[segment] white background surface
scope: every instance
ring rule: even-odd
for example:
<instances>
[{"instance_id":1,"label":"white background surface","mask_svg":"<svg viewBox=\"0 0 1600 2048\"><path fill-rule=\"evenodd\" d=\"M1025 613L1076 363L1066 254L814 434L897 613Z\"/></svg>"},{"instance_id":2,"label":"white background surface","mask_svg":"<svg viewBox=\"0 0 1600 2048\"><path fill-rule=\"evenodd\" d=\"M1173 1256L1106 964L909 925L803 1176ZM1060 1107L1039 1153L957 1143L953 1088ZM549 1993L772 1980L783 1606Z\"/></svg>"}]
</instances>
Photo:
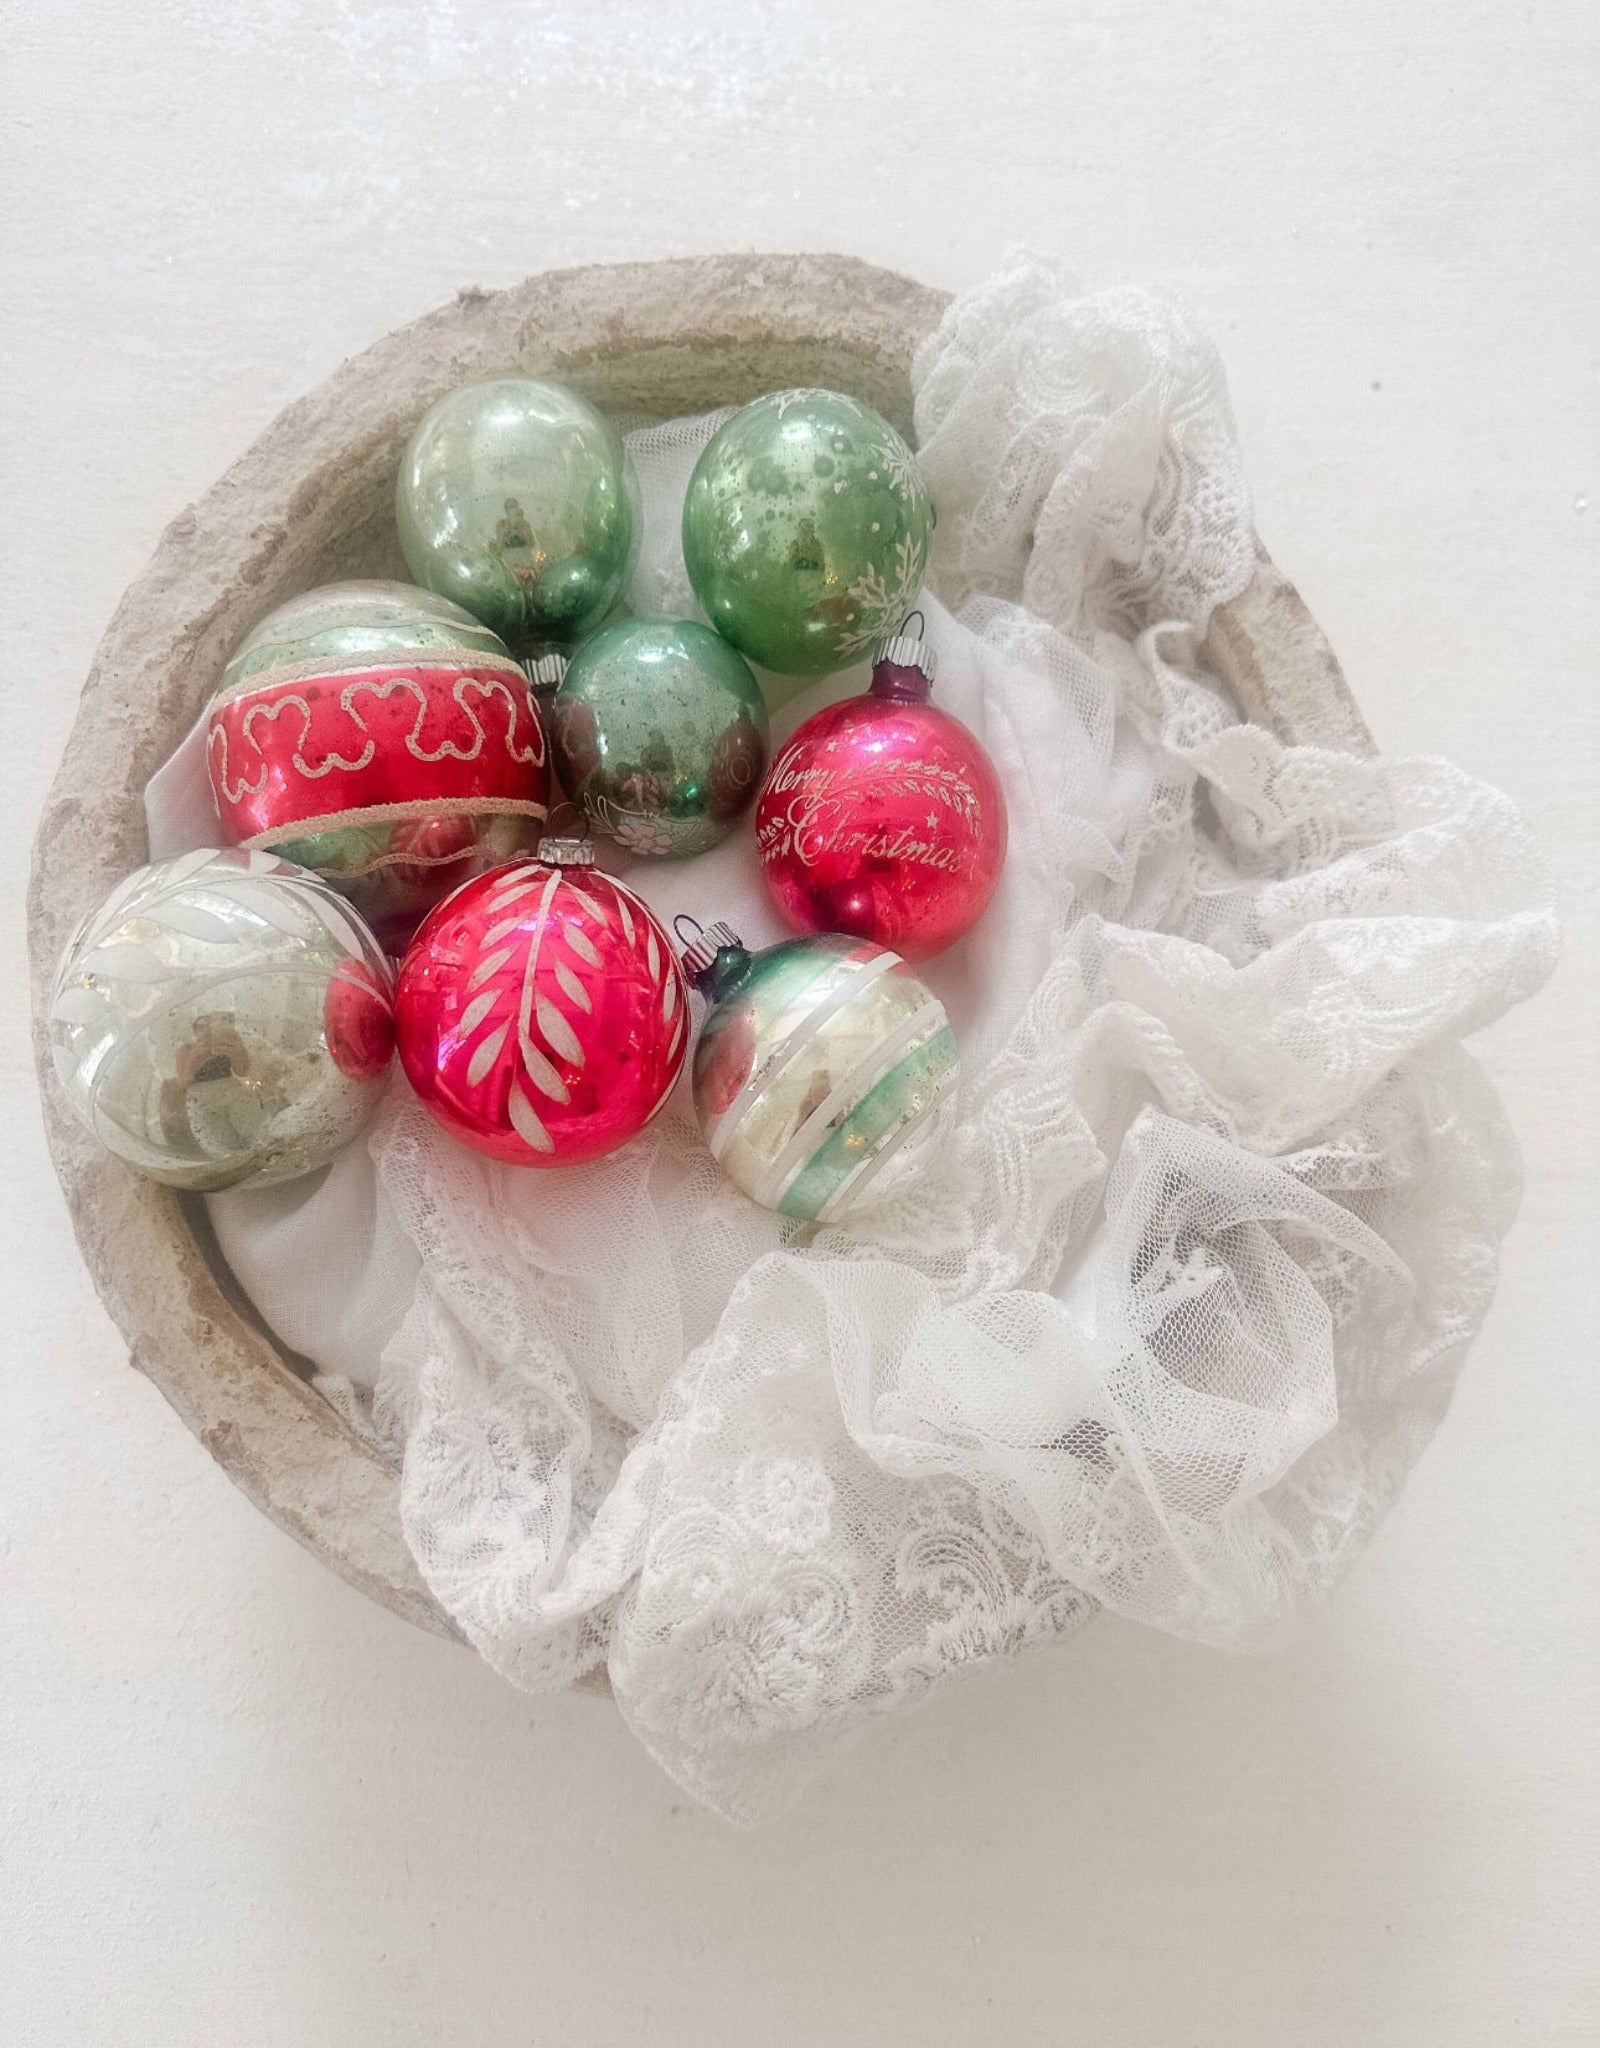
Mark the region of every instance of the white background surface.
<instances>
[{"instance_id":1,"label":"white background surface","mask_svg":"<svg viewBox=\"0 0 1600 2048\"><path fill-rule=\"evenodd\" d=\"M379 2044L1091 2044L1091 2048L1465 2048L1596 2039L1597 1737L1596 901L1600 20L1592 0L926 2L153 0L9 0L5 94L0 787L8 957L20 960L25 849L95 641L162 528L277 412L351 353L467 283L500 284L547 265L719 249L841 248L959 288L1016 239L1065 252L1092 284L1136 279L1185 294L1224 346L1266 538L1325 624L1385 747L1448 753L1518 797L1558 863L1569 950L1550 990L1480 1042L1524 1140L1531 1182L1495 1309L1444 1430L1343 1597L1276 1661L1233 1662L1106 1619L1056 1658L978 1680L859 1749L789 1822L744 1836L684 1802L602 1704L520 1698L472 1660L363 1602L254 1513L131 1370L79 1264L39 1134L19 964L4 975L4 1360L0 1402L0 2040L9 2048L379 2048Z\"/></svg>"}]
</instances>

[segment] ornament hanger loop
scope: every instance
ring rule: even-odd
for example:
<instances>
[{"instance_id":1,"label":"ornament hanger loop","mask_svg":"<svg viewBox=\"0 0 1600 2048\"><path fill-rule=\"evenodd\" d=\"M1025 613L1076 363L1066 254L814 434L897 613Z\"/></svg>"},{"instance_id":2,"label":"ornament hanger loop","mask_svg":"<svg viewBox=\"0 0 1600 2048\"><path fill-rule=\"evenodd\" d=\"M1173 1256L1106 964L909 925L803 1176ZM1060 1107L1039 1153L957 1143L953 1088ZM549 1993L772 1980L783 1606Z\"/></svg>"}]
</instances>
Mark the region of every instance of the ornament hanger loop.
<instances>
[{"instance_id":1,"label":"ornament hanger loop","mask_svg":"<svg viewBox=\"0 0 1600 2048\"><path fill-rule=\"evenodd\" d=\"M706 929L694 918L681 914L674 921L674 929L679 938L684 968L695 988L714 999L719 963L725 956L736 955L743 960L748 958L736 933L719 919ZM694 926L696 936L685 942L681 928L686 924Z\"/></svg>"},{"instance_id":2,"label":"ornament hanger loop","mask_svg":"<svg viewBox=\"0 0 1600 2048\"><path fill-rule=\"evenodd\" d=\"M921 609L917 608L908 613L902 621L898 629L898 636L916 637L920 638L926 636L926 619ZM916 634L911 635L911 622L914 618L918 623Z\"/></svg>"},{"instance_id":3,"label":"ornament hanger loop","mask_svg":"<svg viewBox=\"0 0 1600 2048\"><path fill-rule=\"evenodd\" d=\"M553 866L589 867L595 864L595 851L590 839L590 826L586 816L576 804L564 799L552 808L538 850L538 858ZM574 821L570 827L563 820L563 813Z\"/></svg>"},{"instance_id":4,"label":"ornament hanger loop","mask_svg":"<svg viewBox=\"0 0 1600 2048\"><path fill-rule=\"evenodd\" d=\"M546 834L563 839L586 840L590 837L590 821L580 806L568 799L563 799L551 809L546 824Z\"/></svg>"},{"instance_id":5,"label":"ornament hanger loop","mask_svg":"<svg viewBox=\"0 0 1600 2048\"><path fill-rule=\"evenodd\" d=\"M673 920L673 930L681 945L687 947L703 936L704 928L701 922L688 913L679 913ZM693 928L686 933L685 926Z\"/></svg>"}]
</instances>

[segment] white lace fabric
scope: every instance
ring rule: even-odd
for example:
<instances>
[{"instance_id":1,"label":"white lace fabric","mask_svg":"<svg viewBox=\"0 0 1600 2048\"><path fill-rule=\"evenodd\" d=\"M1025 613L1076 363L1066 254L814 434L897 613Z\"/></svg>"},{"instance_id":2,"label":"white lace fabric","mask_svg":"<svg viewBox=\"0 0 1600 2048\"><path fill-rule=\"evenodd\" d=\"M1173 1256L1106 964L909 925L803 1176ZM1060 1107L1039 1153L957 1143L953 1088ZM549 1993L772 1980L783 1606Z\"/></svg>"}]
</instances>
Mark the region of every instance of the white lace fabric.
<instances>
[{"instance_id":1,"label":"white lace fabric","mask_svg":"<svg viewBox=\"0 0 1600 2048\"><path fill-rule=\"evenodd\" d=\"M258 1306L347 1414L401 1462L404 1529L429 1586L488 1660L516 1685L545 1690L603 1665L629 1725L690 1792L737 1819L784 1804L835 1737L969 1666L1067 1636L1103 1605L1180 1634L1228 1646L1267 1640L1343 1575L1436 1426L1487 1301L1519 1189L1516 1154L1496 1100L1459 1040L1539 984L1556 942L1542 863L1508 800L1441 762L1388 762L1287 745L1246 724L1194 666L1199 633L1255 569L1250 507L1216 352L1177 308L1131 290L1084 297L1052 263L1023 256L953 305L913 366L919 456L940 512L926 610L941 664L937 700L982 735L1009 791L1013 846L997 900L974 935L925 970L958 1029L964 1073L958 1133L935 1170L891 1207L850 1227L806 1230L755 1209L711 1164L680 1091L656 1125L614 1158L558 1173L521 1171L472 1156L429 1120L398 1076L371 1138L309 1184L210 1200L221 1244ZM715 417L634 432L648 520L634 605L689 616L676 509ZM744 833L696 861L628 869L658 911L731 921L752 946L780 937ZM152 851L207 841L188 748L151 785ZM787 707L775 732L863 681L859 671Z\"/></svg>"}]
</instances>

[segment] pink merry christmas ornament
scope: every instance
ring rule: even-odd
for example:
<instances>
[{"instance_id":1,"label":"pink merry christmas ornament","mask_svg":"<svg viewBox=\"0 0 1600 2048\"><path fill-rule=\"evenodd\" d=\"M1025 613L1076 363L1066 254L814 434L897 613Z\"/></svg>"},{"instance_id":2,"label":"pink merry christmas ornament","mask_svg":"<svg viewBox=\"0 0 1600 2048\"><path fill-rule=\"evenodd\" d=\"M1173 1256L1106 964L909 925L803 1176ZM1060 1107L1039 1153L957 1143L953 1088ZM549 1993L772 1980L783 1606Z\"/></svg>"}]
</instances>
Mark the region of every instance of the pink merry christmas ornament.
<instances>
[{"instance_id":1,"label":"pink merry christmas ornament","mask_svg":"<svg viewBox=\"0 0 1600 2048\"><path fill-rule=\"evenodd\" d=\"M998 778L983 745L965 725L929 702L935 667L932 651L919 636L900 634L880 644L868 692L825 708L803 724L777 756L757 804L756 841L763 877L776 904L791 924L803 932L838 932L869 939L914 961L938 954L970 930L987 906L998 883L1007 847L1007 813Z\"/></svg>"}]
</instances>

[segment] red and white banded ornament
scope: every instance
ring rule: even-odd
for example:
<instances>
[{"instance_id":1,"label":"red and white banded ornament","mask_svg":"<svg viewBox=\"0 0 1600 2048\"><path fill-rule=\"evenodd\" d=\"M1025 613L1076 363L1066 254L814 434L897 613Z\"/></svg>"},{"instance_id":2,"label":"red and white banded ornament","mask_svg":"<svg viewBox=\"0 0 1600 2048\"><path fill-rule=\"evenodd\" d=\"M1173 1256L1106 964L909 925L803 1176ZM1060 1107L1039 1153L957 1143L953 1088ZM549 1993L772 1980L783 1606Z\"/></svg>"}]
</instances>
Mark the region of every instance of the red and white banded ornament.
<instances>
[{"instance_id":1,"label":"red and white banded ornament","mask_svg":"<svg viewBox=\"0 0 1600 2048\"><path fill-rule=\"evenodd\" d=\"M316 872L355 903L384 944L398 951L424 914L462 881L536 846L546 817L549 781L544 738L527 676L490 631L454 603L410 586L371 580L324 586L285 603L260 622L232 657L210 709L207 734L209 771L224 838L237 845L276 852Z\"/></svg>"}]
</instances>

